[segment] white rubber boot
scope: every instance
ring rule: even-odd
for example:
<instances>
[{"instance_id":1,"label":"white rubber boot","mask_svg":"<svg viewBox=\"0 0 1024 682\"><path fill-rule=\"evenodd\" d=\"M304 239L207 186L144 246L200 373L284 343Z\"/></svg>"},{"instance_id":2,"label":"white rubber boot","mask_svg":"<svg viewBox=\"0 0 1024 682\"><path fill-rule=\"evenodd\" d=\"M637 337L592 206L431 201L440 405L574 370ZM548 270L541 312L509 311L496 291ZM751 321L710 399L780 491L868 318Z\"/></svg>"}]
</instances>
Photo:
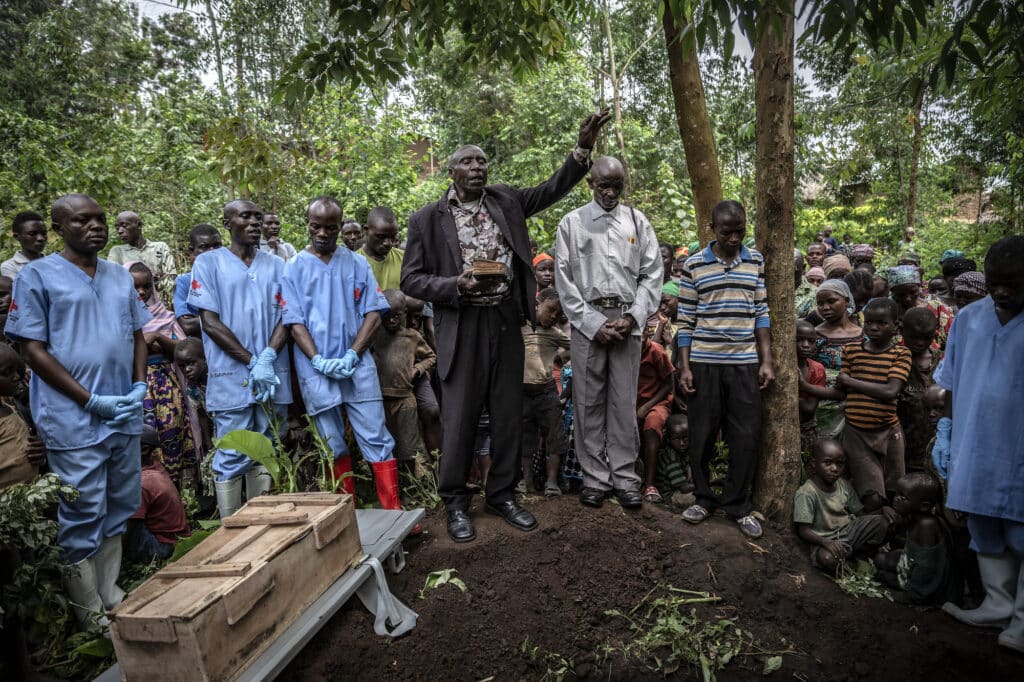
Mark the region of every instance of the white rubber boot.
<instances>
[{"instance_id":1,"label":"white rubber boot","mask_svg":"<svg viewBox=\"0 0 1024 682\"><path fill-rule=\"evenodd\" d=\"M1016 587L1015 602L1013 613L1009 626L998 636L998 643L1002 646L1024 653L1024 561L1020 561L1021 566Z\"/></svg>"},{"instance_id":2,"label":"white rubber boot","mask_svg":"<svg viewBox=\"0 0 1024 682\"><path fill-rule=\"evenodd\" d=\"M241 476L225 481L215 481L215 491L220 519L233 515L241 506L241 502L243 478Z\"/></svg>"},{"instance_id":3,"label":"white rubber boot","mask_svg":"<svg viewBox=\"0 0 1024 682\"><path fill-rule=\"evenodd\" d=\"M92 559L95 570L97 582L97 590L104 608L109 611L122 602L126 594L116 583L121 569L122 549L122 537L118 535L104 539L98 552Z\"/></svg>"},{"instance_id":4,"label":"white rubber boot","mask_svg":"<svg viewBox=\"0 0 1024 682\"><path fill-rule=\"evenodd\" d=\"M246 501L251 500L270 491L272 484L272 479L269 473L265 467L259 464L253 464L245 474L246 494Z\"/></svg>"},{"instance_id":5,"label":"white rubber boot","mask_svg":"<svg viewBox=\"0 0 1024 682\"><path fill-rule=\"evenodd\" d=\"M90 557L75 564L71 565L70 575L66 575L64 581L68 596L80 628L84 630L94 629L98 625L104 629L108 624L108 620L102 614L103 604L97 589L97 577L94 564L94 558Z\"/></svg>"},{"instance_id":6,"label":"white rubber boot","mask_svg":"<svg viewBox=\"0 0 1024 682\"><path fill-rule=\"evenodd\" d=\"M1007 626L1014 610L1015 598L1020 571L1020 560L1011 554L992 555L977 554L981 580L987 593L981 605L974 609L964 611L950 601L944 604L941 609L963 623L979 627L1003 628Z\"/></svg>"}]
</instances>

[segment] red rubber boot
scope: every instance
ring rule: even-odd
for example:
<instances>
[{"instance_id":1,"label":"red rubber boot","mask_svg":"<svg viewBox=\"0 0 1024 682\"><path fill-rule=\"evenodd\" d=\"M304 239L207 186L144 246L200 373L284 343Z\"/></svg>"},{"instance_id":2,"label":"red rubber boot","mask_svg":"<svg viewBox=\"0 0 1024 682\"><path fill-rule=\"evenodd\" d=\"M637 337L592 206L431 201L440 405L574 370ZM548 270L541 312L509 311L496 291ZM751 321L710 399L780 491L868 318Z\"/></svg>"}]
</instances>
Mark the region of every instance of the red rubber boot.
<instances>
[{"instance_id":1,"label":"red rubber boot","mask_svg":"<svg viewBox=\"0 0 1024 682\"><path fill-rule=\"evenodd\" d=\"M337 491L339 494L343 492L353 496L355 501L355 480L352 474L352 463L350 454L334 459L333 470L335 480L340 481L341 484Z\"/></svg>"},{"instance_id":2,"label":"red rubber boot","mask_svg":"<svg viewBox=\"0 0 1024 682\"><path fill-rule=\"evenodd\" d=\"M399 499L397 460L392 459L382 462L375 462L371 464L379 500L383 509L401 510L401 505Z\"/></svg>"}]
</instances>

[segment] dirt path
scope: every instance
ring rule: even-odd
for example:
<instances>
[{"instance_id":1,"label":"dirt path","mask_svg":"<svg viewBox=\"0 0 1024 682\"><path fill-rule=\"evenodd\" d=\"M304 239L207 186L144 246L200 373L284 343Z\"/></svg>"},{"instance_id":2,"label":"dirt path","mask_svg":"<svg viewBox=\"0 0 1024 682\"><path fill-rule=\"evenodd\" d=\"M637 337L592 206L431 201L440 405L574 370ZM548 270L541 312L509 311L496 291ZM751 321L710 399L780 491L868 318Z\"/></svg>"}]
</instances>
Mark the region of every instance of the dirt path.
<instances>
[{"instance_id":1,"label":"dirt path","mask_svg":"<svg viewBox=\"0 0 1024 682\"><path fill-rule=\"evenodd\" d=\"M809 566L805 551L791 535L770 530L756 543L748 543L729 520L717 517L696 528L686 526L677 515L657 506L632 514L611 503L600 510L584 509L574 497L530 502L542 526L531 534L518 533L496 518L474 510L478 540L458 546L446 537L442 514L430 514L425 525L428 535L407 543L407 568L390 579L392 590L421 615L416 630L395 642L373 635L371 617L360 608L346 606L294 661L281 680L519 680L538 680L567 662L575 670L564 679L657 679L662 675L616 656L602 659L599 652L604 644L631 640L625 620L604 614L608 609L630 610L658 584L714 593L723 599L717 604L696 607L698 615L709 623L725 617L752 634L768 650L794 649L802 653L784 655L782 668L771 678L811 680L1024 680L1024 657L1008 653L996 644L995 631L963 627L940 611L916 609L879 599L849 597ZM719 680L762 680L762 656L739 657L717 675ZM428 572L454 567L469 589L465 594L447 585L417 597ZM683 665L673 679L700 679L700 672Z\"/></svg>"}]
</instances>

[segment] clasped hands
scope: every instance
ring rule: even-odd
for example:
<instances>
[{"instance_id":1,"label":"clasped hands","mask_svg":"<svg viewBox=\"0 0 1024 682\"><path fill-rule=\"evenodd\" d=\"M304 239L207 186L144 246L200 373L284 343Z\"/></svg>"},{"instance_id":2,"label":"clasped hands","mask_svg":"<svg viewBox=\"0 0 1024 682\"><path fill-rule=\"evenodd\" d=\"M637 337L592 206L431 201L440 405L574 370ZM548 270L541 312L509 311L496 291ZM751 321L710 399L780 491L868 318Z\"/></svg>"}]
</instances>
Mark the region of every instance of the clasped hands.
<instances>
[{"instance_id":1,"label":"clasped hands","mask_svg":"<svg viewBox=\"0 0 1024 682\"><path fill-rule=\"evenodd\" d=\"M114 427L124 426L136 416L140 416L147 390L147 382L136 382L129 393L121 396L92 394L84 406L87 411L100 417L107 426Z\"/></svg>"},{"instance_id":2,"label":"clasped hands","mask_svg":"<svg viewBox=\"0 0 1024 682\"><path fill-rule=\"evenodd\" d=\"M619 343L628 337L636 324L635 320L632 315L626 314L619 318L605 322L597 331L594 336L593 340L598 343L604 345Z\"/></svg>"},{"instance_id":3,"label":"clasped hands","mask_svg":"<svg viewBox=\"0 0 1024 682\"><path fill-rule=\"evenodd\" d=\"M317 354L311 360L311 364L314 369L327 377L338 380L350 378L354 373L360 357L356 351L350 348L341 358L325 358L321 355Z\"/></svg>"}]
</instances>

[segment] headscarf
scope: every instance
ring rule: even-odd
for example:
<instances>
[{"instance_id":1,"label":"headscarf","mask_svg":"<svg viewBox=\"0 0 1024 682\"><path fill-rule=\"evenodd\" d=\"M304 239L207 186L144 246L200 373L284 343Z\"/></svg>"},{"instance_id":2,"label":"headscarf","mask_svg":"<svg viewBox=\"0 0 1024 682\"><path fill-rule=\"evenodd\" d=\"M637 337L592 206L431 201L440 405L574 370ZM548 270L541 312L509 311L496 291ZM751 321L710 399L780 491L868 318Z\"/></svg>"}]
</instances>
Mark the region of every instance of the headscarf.
<instances>
[{"instance_id":1,"label":"headscarf","mask_svg":"<svg viewBox=\"0 0 1024 682\"><path fill-rule=\"evenodd\" d=\"M919 255L915 252L911 250L906 250L899 255L897 260L905 260L913 263L917 265L920 265L921 260Z\"/></svg>"},{"instance_id":2,"label":"headscarf","mask_svg":"<svg viewBox=\"0 0 1024 682\"><path fill-rule=\"evenodd\" d=\"M661 292L662 294L666 294L678 298L679 294L679 284L676 282L671 280L665 283L664 282Z\"/></svg>"},{"instance_id":3,"label":"headscarf","mask_svg":"<svg viewBox=\"0 0 1024 682\"><path fill-rule=\"evenodd\" d=\"M852 258L860 258L873 259L874 255L874 251L873 247L867 244L857 244L852 247L850 254Z\"/></svg>"},{"instance_id":4,"label":"headscarf","mask_svg":"<svg viewBox=\"0 0 1024 682\"><path fill-rule=\"evenodd\" d=\"M805 274L805 278L809 278L810 276L815 275L820 276L823 280L826 279L825 271L821 266L816 266L809 269Z\"/></svg>"},{"instance_id":5,"label":"headscarf","mask_svg":"<svg viewBox=\"0 0 1024 682\"><path fill-rule=\"evenodd\" d=\"M546 260L554 261L554 258L545 252L542 252L535 256L532 262L533 267L536 268L538 264Z\"/></svg>"},{"instance_id":6,"label":"headscarf","mask_svg":"<svg viewBox=\"0 0 1024 682\"><path fill-rule=\"evenodd\" d=\"M921 278L920 272L917 266L911 265L899 265L889 269L887 278L890 288L906 284L920 284Z\"/></svg>"},{"instance_id":7,"label":"headscarf","mask_svg":"<svg viewBox=\"0 0 1024 682\"><path fill-rule=\"evenodd\" d=\"M674 258L677 259L682 256L688 256L690 253L690 249L686 246L679 246L675 251Z\"/></svg>"},{"instance_id":8,"label":"headscarf","mask_svg":"<svg viewBox=\"0 0 1024 682\"><path fill-rule=\"evenodd\" d=\"M826 279L830 278L834 271L841 268L846 270L847 272L852 271L853 267L848 258L842 254L836 254L826 258L822 266L825 274Z\"/></svg>"},{"instance_id":9,"label":"headscarf","mask_svg":"<svg viewBox=\"0 0 1024 682\"><path fill-rule=\"evenodd\" d=\"M689 244L689 250L691 254L695 253L700 248L700 244L699 241L694 241Z\"/></svg>"},{"instance_id":10,"label":"headscarf","mask_svg":"<svg viewBox=\"0 0 1024 682\"><path fill-rule=\"evenodd\" d=\"M168 310L156 294L155 285L148 301L143 301L153 318L142 326L143 334L157 333L173 339L184 339L186 335L178 323L175 314ZM123 267L127 270L141 261L131 261L124 263Z\"/></svg>"},{"instance_id":11,"label":"headscarf","mask_svg":"<svg viewBox=\"0 0 1024 682\"><path fill-rule=\"evenodd\" d=\"M835 293L846 299L847 303L847 314L851 316L856 312L855 301L849 286L842 279L827 279L817 288L817 293L828 291Z\"/></svg>"},{"instance_id":12,"label":"headscarf","mask_svg":"<svg viewBox=\"0 0 1024 682\"><path fill-rule=\"evenodd\" d=\"M972 293L984 296L988 294L986 281L983 273L975 271L969 271L961 274L956 277L953 283L953 294L964 293Z\"/></svg>"},{"instance_id":13,"label":"headscarf","mask_svg":"<svg viewBox=\"0 0 1024 682\"><path fill-rule=\"evenodd\" d=\"M965 254L962 250L954 249L946 249L943 253L940 259L940 264L944 264L946 261L951 260L955 258L965 258Z\"/></svg>"}]
</instances>

